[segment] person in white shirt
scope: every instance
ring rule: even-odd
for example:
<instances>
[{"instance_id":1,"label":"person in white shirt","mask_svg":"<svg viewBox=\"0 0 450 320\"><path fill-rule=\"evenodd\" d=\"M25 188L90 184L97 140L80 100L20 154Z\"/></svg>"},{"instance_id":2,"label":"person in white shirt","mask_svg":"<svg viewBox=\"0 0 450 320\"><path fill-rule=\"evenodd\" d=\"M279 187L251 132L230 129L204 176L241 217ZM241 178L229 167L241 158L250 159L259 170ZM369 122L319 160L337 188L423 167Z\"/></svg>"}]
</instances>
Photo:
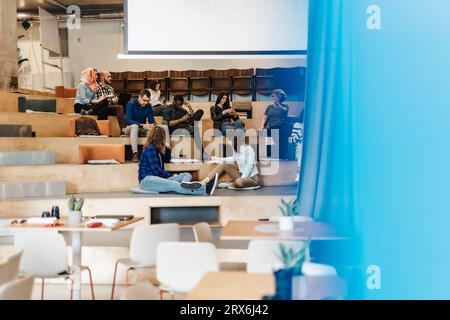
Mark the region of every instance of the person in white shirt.
<instances>
[{"instance_id":1,"label":"person in white shirt","mask_svg":"<svg viewBox=\"0 0 450 320\"><path fill-rule=\"evenodd\" d=\"M149 90L151 94L149 105L150 104L153 110L154 117L155 116L163 116L165 109L160 100L161 93L160 89L160 85L159 81L155 80L151 80L150 82L150 86Z\"/></svg>"},{"instance_id":2,"label":"person in white shirt","mask_svg":"<svg viewBox=\"0 0 450 320\"><path fill-rule=\"evenodd\" d=\"M290 138L289 138L291 142L295 145L296 149L296 155L298 166L298 172L296 175L295 181L298 182L299 180L302 157L303 139L303 124L298 122L296 122L293 126L292 132Z\"/></svg>"},{"instance_id":3,"label":"person in white shirt","mask_svg":"<svg viewBox=\"0 0 450 320\"><path fill-rule=\"evenodd\" d=\"M255 187L259 186L259 179L255 152L251 146L245 143L245 133L241 128L235 131L237 143L234 143L234 152L233 156L221 159L216 157L211 158L214 161L223 161L224 163L218 165L215 169L211 171L207 178L206 182L214 178L216 174L220 175L226 173L234 181L230 186L234 188L242 188ZM238 164L238 169L234 166L234 162Z\"/></svg>"}]
</instances>

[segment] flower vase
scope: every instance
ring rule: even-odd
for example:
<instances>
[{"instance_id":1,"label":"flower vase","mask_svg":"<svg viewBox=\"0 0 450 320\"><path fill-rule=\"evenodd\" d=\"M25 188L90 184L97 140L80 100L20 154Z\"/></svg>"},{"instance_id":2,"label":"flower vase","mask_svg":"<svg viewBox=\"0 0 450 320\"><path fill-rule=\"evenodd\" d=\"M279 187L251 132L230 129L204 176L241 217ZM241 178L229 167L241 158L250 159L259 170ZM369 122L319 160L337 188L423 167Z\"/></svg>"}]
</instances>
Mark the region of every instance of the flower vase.
<instances>
[{"instance_id":1,"label":"flower vase","mask_svg":"<svg viewBox=\"0 0 450 320\"><path fill-rule=\"evenodd\" d=\"M80 211L69 211L69 215L68 224L70 225L74 225L81 224L82 220L82 212Z\"/></svg>"},{"instance_id":2,"label":"flower vase","mask_svg":"<svg viewBox=\"0 0 450 320\"><path fill-rule=\"evenodd\" d=\"M294 217L290 216L281 216L279 219L279 229L282 231L292 231L294 228Z\"/></svg>"}]
</instances>

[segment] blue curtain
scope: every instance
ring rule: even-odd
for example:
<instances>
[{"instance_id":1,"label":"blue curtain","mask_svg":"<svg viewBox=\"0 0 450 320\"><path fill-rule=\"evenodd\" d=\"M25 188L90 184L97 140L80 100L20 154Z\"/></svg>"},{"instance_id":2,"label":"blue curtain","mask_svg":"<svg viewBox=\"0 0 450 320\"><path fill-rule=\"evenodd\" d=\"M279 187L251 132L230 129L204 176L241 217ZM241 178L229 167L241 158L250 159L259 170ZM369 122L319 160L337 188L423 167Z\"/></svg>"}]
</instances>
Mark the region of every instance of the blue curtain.
<instances>
[{"instance_id":1,"label":"blue curtain","mask_svg":"<svg viewBox=\"0 0 450 320\"><path fill-rule=\"evenodd\" d=\"M356 297L371 298L449 298L450 268L450 166L450 43L450 2L446 0L425 1L393 0L311 0L309 11L308 66L306 91L304 147L299 194L301 213L334 224L353 239L334 253L337 263L358 270L360 278L352 278L351 288L361 288ZM380 288L369 288L367 284L370 274L366 272L370 266L379 266L381 283ZM379 28L369 29L374 13L372 5L379 11Z\"/></svg>"}]
</instances>

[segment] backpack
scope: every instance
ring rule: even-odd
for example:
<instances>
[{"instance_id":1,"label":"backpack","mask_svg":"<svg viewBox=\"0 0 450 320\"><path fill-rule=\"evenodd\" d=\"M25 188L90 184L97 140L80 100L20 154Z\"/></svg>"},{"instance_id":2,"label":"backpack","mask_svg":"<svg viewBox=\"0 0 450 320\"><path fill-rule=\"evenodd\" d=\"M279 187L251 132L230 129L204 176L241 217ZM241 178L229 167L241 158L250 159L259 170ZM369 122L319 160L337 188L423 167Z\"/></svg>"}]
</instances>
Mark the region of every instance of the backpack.
<instances>
[{"instance_id":1,"label":"backpack","mask_svg":"<svg viewBox=\"0 0 450 320\"><path fill-rule=\"evenodd\" d=\"M77 136L84 135L99 135L101 134L98 126L96 120L88 117L81 117L75 120L75 128L76 134Z\"/></svg>"}]
</instances>

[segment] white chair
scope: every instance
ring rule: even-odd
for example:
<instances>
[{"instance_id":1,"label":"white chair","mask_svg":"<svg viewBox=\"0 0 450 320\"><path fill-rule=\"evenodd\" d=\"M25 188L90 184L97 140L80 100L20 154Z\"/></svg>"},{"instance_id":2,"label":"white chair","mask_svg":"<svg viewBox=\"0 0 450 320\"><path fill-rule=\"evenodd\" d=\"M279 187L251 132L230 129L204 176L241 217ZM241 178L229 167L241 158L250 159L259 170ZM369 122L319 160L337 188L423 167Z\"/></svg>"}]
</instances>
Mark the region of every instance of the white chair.
<instances>
[{"instance_id":1,"label":"white chair","mask_svg":"<svg viewBox=\"0 0 450 320\"><path fill-rule=\"evenodd\" d=\"M238 249L217 249L217 253L219 258L219 262L220 270L236 271L237 270L245 270L246 262L242 262L242 256L246 257L246 250ZM205 222L201 222L193 225L193 230L196 243L197 242L205 242L214 244L213 236L210 225ZM235 256L240 256L240 258L230 261L229 258L230 250L232 250Z\"/></svg>"},{"instance_id":2,"label":"white chair","mask_svg":"<svg viewBox=\"0 0 450 320\"><path fill-rule=\"evenodd\" d=\"M23 251L19 251L5 258L3 262L0 263L0 285L4 284L4 283L12 281L16 279L19 273L19 267Z\"/></svg>"},{"instance_id":3,"label":"white chair","mask_svg":"<svg viewBox=\"0 0 450 320\"><path fill-rule=\"evenodd\" d=\"M206 272L210 272L219 271L218 259L215 246L210 243L180 242L164 242L159 244L157 252L157 279L161 284L160 288L164 291L168 291L174 293L186 293L191 291L199 282Z\"/></svg>"},{"instance_id":4,"label":"white chair","mask_svg":"<svg viewBox=\"0 0 450 320\"><path fill-rule=\"evenodd\" d=\"M147 225L136 227L133 231L130 242L130 253L129 258L123 258L116 260L115 265L111 295L111 299L114 299L114 295L118 265L121 264L127 267L126 274L126 287L128 288L129 279L128 274L130 270L134 270L138 268L147 268L156 266L156 255L158 244L164 241L179 241L180 233L179 225L175 223L162 224Z\"/></svg>"},{"instance_id":5,"label":"white chair","mask_svg":"<svg viewBox=\"0 0 450 320\"><path fill-rule=\"evenodd\" d=\"M336 270L333 266L324 264L313 263L309 262L305 262L302 266L302 273L307 276L337 276L337 272Z\"/></svg>"},{"instance_id":6,"label":"white chair","mask_svg":"<svg viewBox=\"0 0 450 320\"><path fill-rule=\"evenodd\" d=\"M40 233L17 233L15 236L15 248L18 250L23 250L22 260L20 266L20 270L26 274L35 274L36 277L42 279L41 288L41 299L44 299L44 287L46 278L69 278L73 282L72 276L73 272L73 268L68 263L67 247L64 237L60 234L53 232L44 232ZM87 266L82 266L81 271L89 271L90 284L92 299L95 300L91 271ZM72 299L73 293L73 286L71 286L70 299Z\"/></svg>"},{"instance_id":7,"label":"white chair","mask_svg":"<svg viewBox=\"0 0 450 320\"><path fill-rule=\"evenodd\" d=\"M205 222L201 222L194 225L193 226L193 230L196 243L197 242L204 242L213 243L213 237L210 225L209 224Z\"/></svg>"},{"instance_id":8,"label":"white chair","mask_svg":"<svg viewBox=\"0 0 450 320\"><path fill-rule=\"evenodd\" d=\"M294 220L294 222L310 222L314 221L311 217L307 216L293 216ZM269 218L269 221L275 221L275 222L279 221L280 217L281 216L273 216Z\"/></svg>"},{"instance_id":9,"label":"white chair","mask_svg":"<svg viewBox=\"0 0 450 320\"><path fill-rule=\"evenodd\" d=\"M291 248L297 251L307 247L307 242L303 241L288 241L266 240L253 240L249 242L248 251L247 272L254 273L271 273L275 270L283 267L280 249L280 244L283 244L286 248Z\"/></svg>"},{"instance_id":10,"label":"white chair","mask_svg":"<svg viewBox=\"0 0 450 320\"><path fill-rule=\"evenodd\" d=\"M0 300L29 300L31 299L35 276L33 273L32 275L28 275L6 283L0 286Z\"/></svg>"}]
</instances>

